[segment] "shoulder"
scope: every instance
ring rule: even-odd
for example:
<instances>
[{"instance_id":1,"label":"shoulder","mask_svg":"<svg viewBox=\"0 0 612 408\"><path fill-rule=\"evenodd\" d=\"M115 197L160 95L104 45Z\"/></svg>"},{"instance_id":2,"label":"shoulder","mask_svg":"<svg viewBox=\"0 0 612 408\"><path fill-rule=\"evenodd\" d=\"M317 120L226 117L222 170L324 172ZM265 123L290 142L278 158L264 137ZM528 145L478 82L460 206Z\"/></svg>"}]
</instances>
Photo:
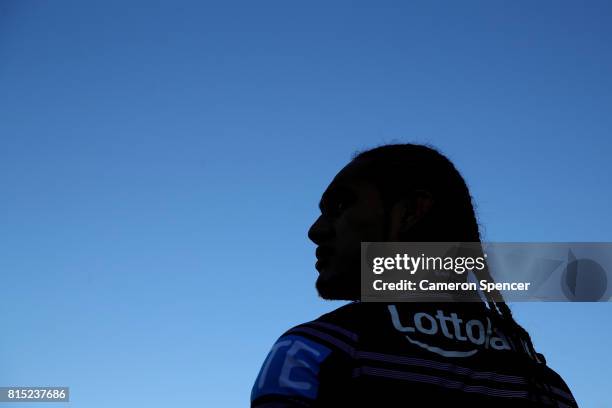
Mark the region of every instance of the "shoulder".
<instances>
[{"instance_id":1,"label":"shoulder","mask_svg":"<svg viewBox=\"0 0 612 408\"><path fill-rule=\"evenodd\" d=\"M342 351L350 354L352 348L359 338L359 329L360 317L362 310L361 304L356 302L347 304L328 313L324 314L313 320L293 327L287 333L299 332L306 333L320 341L326 342Z\"/></svg>"},{"instance_id":2,"label":"shoulder","mask_svg":"<svg viewBox=\"0 0 612 408\"><path fill-rule=\"evenodd\" d=\"M289 400L293 403L306 405L319 397L321 385L325 378L339 374L343 367L348 368L348 363L354 353L357 337L349 325L350 317L354 312L353 307L349 304L321 316L314 320L297 325L284 332L272 346L266 358L263 363L252 390L251 401L253 405L265 402Z\"/></svg>"},{"instance_id":3,"label":"shoulder","mask_svg":"<svg viewBox=\"0 0 612 408\"><path fill-rule=\"evenodd\" d=\"M290 328L281 335L277 341L286 343L287 340L296 341L311 345L316 349L329 350L329 354L344 354L348 356L352 354L358 340L358 324L361 307L359 303L349 303L330 312L322 315L313 320L299 324Z\"/></svg>"},{"instance_id":4,"label":"shoulder","mask_svg":"<svg viewBox=\"0 0 612 408\"><path fill-rule=\"evenodd\" d=\"M541 363L536 366L538 366L539 376L543 383L546 384L548 394L552 400L558 401L568 405L574 407L577 403L569 387L560 374L545 363ZM545 361L544 355L538 353L541 359Z\"/></svg>"}]
</instances>

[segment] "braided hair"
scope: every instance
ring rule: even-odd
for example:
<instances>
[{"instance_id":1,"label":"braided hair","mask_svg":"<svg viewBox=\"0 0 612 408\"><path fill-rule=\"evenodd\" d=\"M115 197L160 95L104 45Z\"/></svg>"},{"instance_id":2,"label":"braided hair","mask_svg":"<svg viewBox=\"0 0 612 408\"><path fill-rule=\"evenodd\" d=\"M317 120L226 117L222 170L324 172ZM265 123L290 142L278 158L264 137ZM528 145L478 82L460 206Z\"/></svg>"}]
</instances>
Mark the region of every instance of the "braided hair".
<instances>
[{"instance_id":1,"label":"braided hair","mask_svg":"<svg viewBox=\"0 0 612 408\"><path fill-rule=\"evenodd\" d=\"M431 146L416 144L387 144L353 154L353 161L366 162L361 176L377 187L382 198L386 215L399 198L408 197L416 191L421 190L428 191L433 197L433 206L409 231L410 236L402 236L400 240L410 242L475 242L481 245L480 231L469 190L462 176L449 159ZM499 291L493 290L484 294L485 304L497 326L507 333L511 341L536 361L541 361L543 356L535 352L529 333L517 323ZM488 268L477 272L476 277L482 280L493 281ZM390 225L385 225L386 232Z\"/></svg>"}]
</instances>

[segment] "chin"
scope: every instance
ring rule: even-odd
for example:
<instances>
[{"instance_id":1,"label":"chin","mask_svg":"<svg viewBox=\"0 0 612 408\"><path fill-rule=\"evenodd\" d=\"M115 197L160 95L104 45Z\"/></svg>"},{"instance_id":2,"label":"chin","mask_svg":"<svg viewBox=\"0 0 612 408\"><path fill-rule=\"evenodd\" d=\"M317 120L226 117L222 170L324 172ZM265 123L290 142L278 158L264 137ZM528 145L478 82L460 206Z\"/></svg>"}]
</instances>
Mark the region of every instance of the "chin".
<instances>
[{"instance_id":1,"label":"chin","mask_svg":"<svg viewBox=\"0 0 612 408\"><path fill-rule=\"evenodd\" d=\"M360 299L360 294L359 289L347 284L346 280L333 279L325 279L320 275L316 282L316 288L320 297L326 300L346 300L351 301Z\"/></svg>"}]
</instances>

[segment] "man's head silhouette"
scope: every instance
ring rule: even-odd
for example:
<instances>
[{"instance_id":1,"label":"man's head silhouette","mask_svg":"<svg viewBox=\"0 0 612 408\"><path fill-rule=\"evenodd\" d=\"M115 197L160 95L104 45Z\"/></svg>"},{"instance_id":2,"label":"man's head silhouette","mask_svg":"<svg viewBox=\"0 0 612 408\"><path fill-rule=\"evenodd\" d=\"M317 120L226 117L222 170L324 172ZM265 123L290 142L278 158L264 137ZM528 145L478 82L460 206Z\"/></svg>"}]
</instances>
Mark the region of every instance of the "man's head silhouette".
<instances>
[{"instance_id":1,"label":"man's head silhouette","mask_svg":"<svg viewBox=\"0 0 612 408\"><path fill-rule=\"evenodd\" d=\"M298 325L285 332L276 342L265 361L254 385L251 400L255 406L311 407L319 406L403 406L407 401L399 396L412 395L417 406L422 400L434 405L487 406L538 406L562 399L566 406L576 406L568 387L558 375L544 365L544 358L535 351L529 335L513 318L511 311L498 291L485 291L466 302L426 301L385 304L367 301L351 302L310 322ZM317 291L325 299L361 300L361 242L465 242L478 251L480 240L479 230L468 188L461 175L447 158L432 148L411 143L381 146L359 153L333 178L320 199L321 214L307 232L316 246ZM480 280L493 281L486 266L471 272ZM550 383L559 392L550 394Z\"/></svg>"},{"instance_id":2,"label":"man's head silhouette","mask_svg":"<svg viewBox=\"0 0 612 408\"><path fill-rule=\"evenodd\" d=\"M359 298L360 242L404 241L439 242L447 241L476 242L480 240L477 224L469 191L461 175L447 158L431 147L412 144L395 144L382 146L356 154L351 161L337 174L323 194L320 203L321 214L309 230L308 236L318 246L316 251L317 259L316 268L319 272L316 286L320 296L326 299L355 300Z\"/></svg>"}]
</instances>

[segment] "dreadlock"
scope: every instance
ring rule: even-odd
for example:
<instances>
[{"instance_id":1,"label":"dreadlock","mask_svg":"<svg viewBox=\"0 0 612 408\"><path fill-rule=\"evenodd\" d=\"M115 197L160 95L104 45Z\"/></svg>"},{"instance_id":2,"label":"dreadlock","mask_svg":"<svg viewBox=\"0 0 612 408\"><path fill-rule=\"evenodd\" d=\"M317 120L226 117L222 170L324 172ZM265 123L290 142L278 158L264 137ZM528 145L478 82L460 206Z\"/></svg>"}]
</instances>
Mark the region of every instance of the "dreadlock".
<instances>
[{"instance_id":1,"label":"dreadlock","mask_svg":"<svg viewBox=\"0 0 612 408\"><path fill-rule=\"evenodd\" d=\"M476 242L481 248L481 240L479 228L469 190L463 178L450 160L431 146L415 144L388 144L355 153L352 159L367 163L361 176L377 186L382 198L385 213L389 214L391 208L399 198L409 196L418 190L425 190L432 194L434 203L430 210L409 232L410 236L401 237L403 241L422 242ZM485 303L498 327L504 329L516 347L521 348L539 362L542 357L534 349L529 333L516 322L511 311L498 290L484 293ZM477 273L477 278L493 281L487 267ZM384 225L387 232L389 225Z\"/></svg>"}]
</instances>

